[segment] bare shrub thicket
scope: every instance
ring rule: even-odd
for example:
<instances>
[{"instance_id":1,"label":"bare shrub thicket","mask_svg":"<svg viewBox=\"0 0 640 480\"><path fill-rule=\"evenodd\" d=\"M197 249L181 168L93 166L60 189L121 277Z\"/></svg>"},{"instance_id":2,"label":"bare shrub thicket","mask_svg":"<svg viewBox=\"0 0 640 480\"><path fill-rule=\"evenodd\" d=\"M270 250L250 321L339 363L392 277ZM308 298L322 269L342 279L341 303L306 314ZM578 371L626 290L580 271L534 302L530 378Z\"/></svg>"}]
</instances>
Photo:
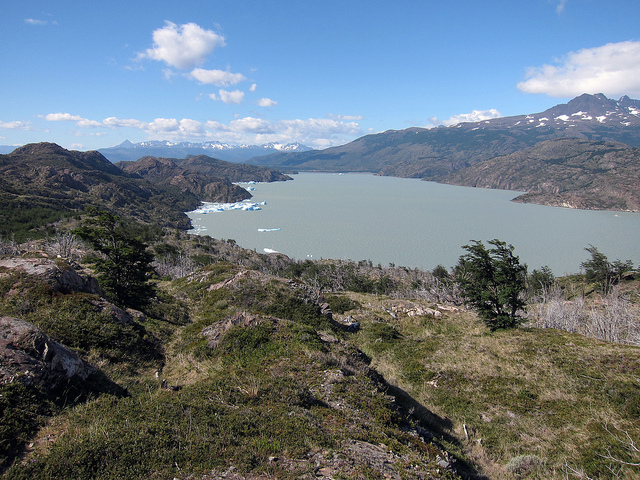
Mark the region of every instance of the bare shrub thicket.
<instances>
[{"instance_id":1,"label":"bare shrub thicket","mask_svg":"<svg viewBox=\"0 0 640 480\"><path fill-rule=\"evenodd\" d=\"M527 312L527 326L538 328L554 328L584 335L589 337L612 342L634 345L640 345L640 306L628 299L619 288L612 288L609 294L604 295L598 300L587 301L584 297L579 296L571 300L565 298L560 288L554 287L541 293L529 306Z\"/></svg>"},{"instance_id":2,"label":"bare shrub thicket","mask_svg":"<svg viewBox=\"0 0 640 480\"><path fill-rule=\"evenodd\" d=\"M201 265L192 260L189 256L183 254L179 254L174 256L168 256L152 262L152 266L160 277L170 277L172 280L184 277L192 273L201 266Z\"/></svg>"},{"instance_id":3,"label":"bare shrub thicket","mask_svg":"<svg viewBox=\"0 0 640 480\"><path fill-rule=\"evenodd\" d=\"M18 245L15 241L12 234L11 238L5 238L0 235L0 255L17 255L20 253L19 250Z\"/></svg>"},{"instance_id":4,"label":"bare shrub thicket","mask_svg":"<svg viewBox=\"0 0 640 480\"><path fill-rule=\"evenodd\" d=\"M57 232L54 238L49 240L46 247L47 250L55 255L64 258L72 258L77 250L82 246L82 242L73 234L69 232Z\"/></svg>"}]
</instances>

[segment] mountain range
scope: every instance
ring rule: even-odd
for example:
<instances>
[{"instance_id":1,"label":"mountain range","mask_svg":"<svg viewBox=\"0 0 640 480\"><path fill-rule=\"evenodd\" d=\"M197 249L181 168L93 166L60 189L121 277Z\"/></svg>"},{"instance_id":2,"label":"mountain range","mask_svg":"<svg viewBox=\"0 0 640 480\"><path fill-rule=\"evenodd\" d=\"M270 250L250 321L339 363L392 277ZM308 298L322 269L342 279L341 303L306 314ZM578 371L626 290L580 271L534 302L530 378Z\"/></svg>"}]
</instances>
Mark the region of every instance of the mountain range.
<instances>
[{"instance_id":1,"label":"mountain range","mask_svg":"<svg viewBox=\"0 0 640 480\"><path fill-rule=\"evenodd\" d=\"M150 141L134 143L127 140L116 146L97 150L113 163L121 161L134 161L146 156L177 158L184 158L191 155L203 155L212 156L221 160L237 163L245 161L252 157L265 155L278 152L299 152L311 150L310 148L298 143L283 144L274 142L258 145L236 145L214 141L200 143L188 142Z\"/></svg>"},{"instance_id":2,"label":"mountain range","mask_svg":"<svg viewBox=\"0 0 640 480\"><path fill-rule=\"evenodd\" d=\"M592 95L584 94L565 104L558 105L540 113L499 118L430 129L416 128L389 131L362 137L342 146L297 153L280 153L249 159L248 164L267 165L284 170L303 170L369 172L384 175L414 178L461 185L520 190L538 193L520 197L521 201L580 208L593 208L638 211L640 203L640 187L637 180L640 169L640 102L626 96L614 101L601 94ZM572 179L579 170L581 181L574 184ZM615 150L616 161L611 162L611 149ZM535 171L535 174L523 175L524 170ZM510 168L523 163L527 168ZM553 169L546 168L550 163L554 163ZM602 147L602 142L612 142ZM622 167L624 174L618 175Z\"/></svg>"},{"instance_id":3,"label":"mountain range","mask_svg":"<svg viewBox=\"0 0 640 480\"><path fill-rule=\"evenodd\" d=\"M617 101L609 99L601 94L593 95L583 94L566 104L558 105L540 113L499 118L477 122L460 123L449 127L427 128L410 128L402 130L392 130L362 137L342 146L304 152L277 153L251 159L248 163L306 170L341 171L364 171L394 176L434 179L499 155L507 155L532 146L542 141L566 137L596 140L609 140L618 141L634 147L640 147L640 101L624 97Z\"/></svg>"}]
</instances>

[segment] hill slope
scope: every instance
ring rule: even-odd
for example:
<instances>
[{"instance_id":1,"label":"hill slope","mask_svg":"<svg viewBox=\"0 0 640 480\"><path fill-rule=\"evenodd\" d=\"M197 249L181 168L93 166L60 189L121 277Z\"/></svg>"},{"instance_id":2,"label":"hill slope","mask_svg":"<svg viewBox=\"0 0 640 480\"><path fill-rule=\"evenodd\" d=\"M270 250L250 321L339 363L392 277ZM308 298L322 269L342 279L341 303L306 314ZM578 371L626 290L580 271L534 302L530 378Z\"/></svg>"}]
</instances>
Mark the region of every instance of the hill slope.
<instances>
[{"instance_id":1,"label":"hill slope","mask_svg":"<svg viewBox=\"0 0 640 480\"><path fill-rule=\"evenodd\" d=\"M438 182L467 186L524 191L529 193L517 197L515 201L585 209L608 209L639 212L640 208L640 149L628 147L622 143L569 139L558 139L543 142L521 151L481 162L451 174L437 177Z\"/></svg>"},{"instance_id":2,"label":"hill slope","mask_svg":"<svg viewBox=\"0 0 640 480\"><path fill-rule=\"evenodd\" d=\"M264 167L226 162L203 155L183 159L169 158L143 157L134 162L119 162L115 165L127 173L139 175L153 184L176 187L185 192L196 195L201 201L218 202L233 202L251 198L251 194L243 188L232 183L254 181L269 182L290 180L291 178L275 170Z\"/></svg>"},{"instance_id":3,"label":"hill slope","mask_svg":"<svg viewBox=\"0 0 640 480\"><path fill-rule=\"evenodd\" d=\"M32 229L31 235L38 236L37 229L44 225L81 212L88 204L120 215L132 217L144 222L183 228L189 228L189 219L183 212L196 208L200 202L194 194L178 196L178 190L155 186L139 177L122 171L97 152L86 152L68 151L53 143L28 144L0 157L0 236Z\"/></svg>"}]
</instances>

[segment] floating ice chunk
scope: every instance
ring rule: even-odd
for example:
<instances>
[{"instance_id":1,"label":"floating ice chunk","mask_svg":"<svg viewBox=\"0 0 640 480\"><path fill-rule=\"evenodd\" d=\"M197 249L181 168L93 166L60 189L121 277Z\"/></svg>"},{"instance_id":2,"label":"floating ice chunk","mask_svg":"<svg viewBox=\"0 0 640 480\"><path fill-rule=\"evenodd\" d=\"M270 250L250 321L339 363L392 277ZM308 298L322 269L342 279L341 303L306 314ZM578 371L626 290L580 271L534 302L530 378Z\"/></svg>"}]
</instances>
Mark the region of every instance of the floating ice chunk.
<instances>
[{"instance_id":1,"label":"floating ice chunk","mask_svg":"<svg viewBox=\"0 0 640 480\"><path fill-rule=\"evenodd\" d=\"M258 231L261 232L268 232L279 231L282 229L280 228L259 228Z\"/></svg>"},{"instance_id":2,"label":"floating ice chunk","mask_svg":"<svg viewBox=\"0 0 640 480\"><path fill-rule=\"evenodd\" d=\"M204 214L221 212L231 210L241 210L246 211L257 210L261 210L261 205L266 205L266 202L254 203L249 203L242 201L244 202L226 203L216 203L206 202L199 208L190 213L200 214Z\"/></svg>"}]
</instances>

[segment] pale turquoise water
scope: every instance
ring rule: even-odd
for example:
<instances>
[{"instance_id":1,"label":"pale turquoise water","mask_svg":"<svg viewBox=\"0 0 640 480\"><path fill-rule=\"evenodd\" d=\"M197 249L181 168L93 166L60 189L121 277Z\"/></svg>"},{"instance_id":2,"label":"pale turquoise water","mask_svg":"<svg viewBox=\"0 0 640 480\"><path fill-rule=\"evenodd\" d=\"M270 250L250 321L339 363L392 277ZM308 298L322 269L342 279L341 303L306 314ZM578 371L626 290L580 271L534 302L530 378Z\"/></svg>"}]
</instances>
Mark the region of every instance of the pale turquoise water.
<instances>
[{"instance_id":1,"label":"pale turquoise water","mask_svg":"<svg viewBox=\"0 0 640 480\"><path fill-rule=\"evenodd\" d=\"M339 258L357 260L370 260L375 264L390 264L430 269L440 264L450 268L464 252L461 247L472 239L485 241L497 238L515 246L515 253L532 269L548 264L556 275L579 271L581 262L589 257L583 249L591 243L611 259L632 260L635 266L640 260L640 214L602 211L588 211L512 203L517 192L459 187L415 180L360 174L345 174L303 173L295 176L293 181L254 185L252 202L267 201L260 211L229 211L205 214L190 214L193 224L208 229L201 233L223 239L233 239L241 246L263 253L265 248L277 251L297 259ZM264 232L257 229L277 229L281 230Z\"/></svg>"}]
</instances>

